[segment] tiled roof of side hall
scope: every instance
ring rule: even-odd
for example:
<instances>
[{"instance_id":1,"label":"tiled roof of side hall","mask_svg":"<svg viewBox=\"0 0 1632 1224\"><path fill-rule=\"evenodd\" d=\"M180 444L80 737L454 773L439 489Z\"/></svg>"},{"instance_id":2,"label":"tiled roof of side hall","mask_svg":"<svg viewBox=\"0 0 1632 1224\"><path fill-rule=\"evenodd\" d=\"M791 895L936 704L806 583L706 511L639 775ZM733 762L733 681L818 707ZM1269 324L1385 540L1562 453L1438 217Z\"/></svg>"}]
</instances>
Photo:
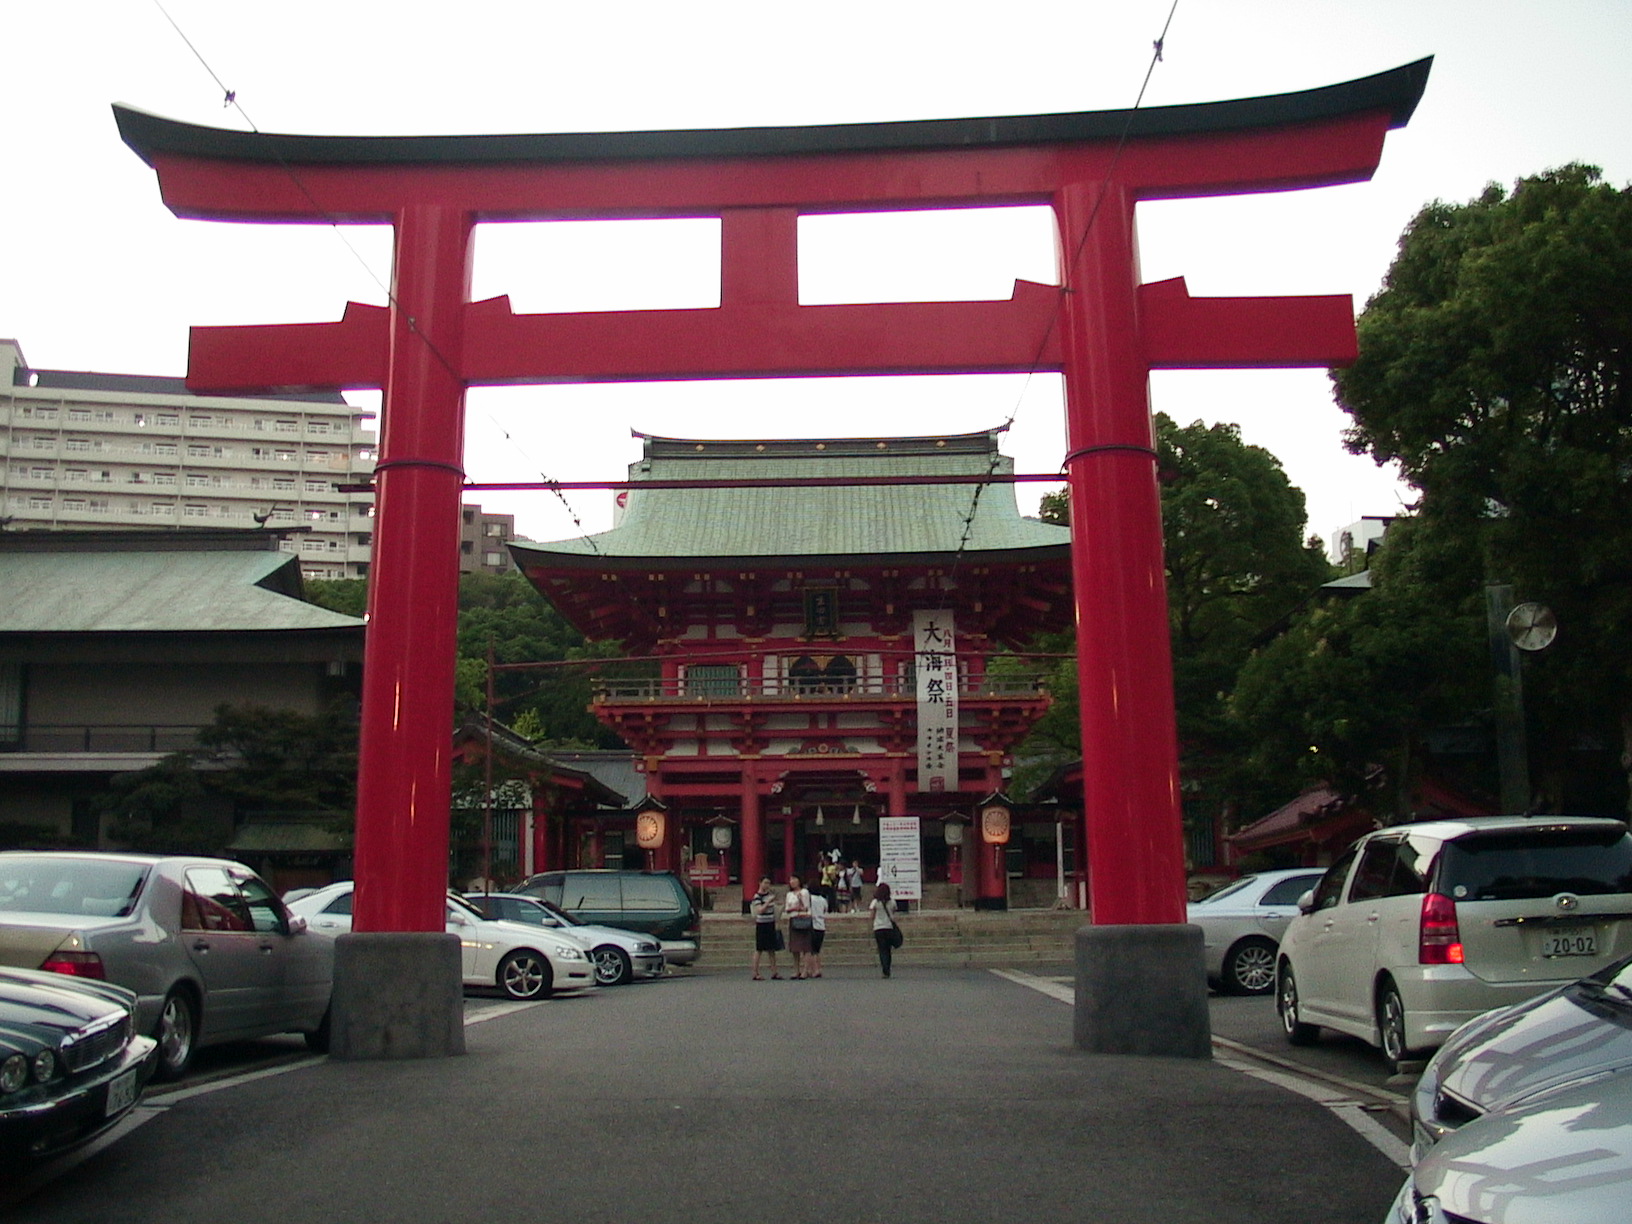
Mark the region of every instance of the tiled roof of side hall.
<instances>
[{"instance_id":1,"label":"tiled roof of side hall","mask_svg":"<svg viewBox=\"0 0 1632 1224\"><path fill-rule=\"evenodd\" d=\"M1069 530L1019 515L1012 482L987 484L922 484L630 490L622 518L611 531L576 539L513 546L519 560L707 558L840 557L906 555L1009 553L1068 548ZM942 437L818 439L750 441L644 438L644 459L631 466L630 480L719 482L774 479L1012 474L1013 460L998 453L996 431ZM966 543L963 538L972 505L976 509Z\"/></svg>"},{"instance_id":2,"label":"tiled roof of side hall","mask_svg":"<svg viewBox=\"0 0 1632 1224\"><path fill-rule=\"evenodd\" d=\"M296 556L270 551L110 551L104 552L0 551L0 633L279 631L361 629L363 621L310 604L287 593L290 581L281 571L299 564Z\"/></svg>"}]
</instances>

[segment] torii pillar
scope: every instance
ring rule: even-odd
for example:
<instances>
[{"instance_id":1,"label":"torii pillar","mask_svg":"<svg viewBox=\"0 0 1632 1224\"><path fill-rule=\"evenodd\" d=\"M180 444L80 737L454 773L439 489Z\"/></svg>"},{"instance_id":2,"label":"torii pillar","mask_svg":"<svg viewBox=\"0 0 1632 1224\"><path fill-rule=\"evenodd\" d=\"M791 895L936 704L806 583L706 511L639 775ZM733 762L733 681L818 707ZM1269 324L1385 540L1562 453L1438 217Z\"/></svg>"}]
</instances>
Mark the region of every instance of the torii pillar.
<instances>
[{"instance_id":1,"label":"torii pillar","mask_svg":"<svg viewBox=\"0 0 1632 1224\"><path fill-rule=\"evenodd\" d=\"M343 1056L438 1054L460 1051L458 967L443 936L464 389L476 384L1060 370L1065 380L1083 735L1084 827L1092 890L1092 925L1078 933L1076 1043L1095 1052L1208 1056L1209 1038L1200 931L1187 925L1161 523L1147 385L1151 368L1343 365L1356 355L1349 297L1192 299L1181 281L1140 284L1133 222L1138 200L1291 189L1364 180L1377 168L1386 132L1407 122L1427 81L1427 60L1383 74L1304 93L1144 110L824 127L488 137L307 137L205 129L115 107L123 139L156 170L167 206L183 217L304 223L391 223L396 235L390 306L348 305L341 323L193 329L188 385L198 391L375 386L384 390L359 776L355 934L337 969L335 1029ZM804 306L798 302L797 223L800 213L1041 204L1051 205L1060 228L1062 287L1017 283L1010 301ZM505 298L469 303L469 235L479 221L717 216L722 233L722 300L717 308L516 316Z\"/></svg>"}]
</instances>

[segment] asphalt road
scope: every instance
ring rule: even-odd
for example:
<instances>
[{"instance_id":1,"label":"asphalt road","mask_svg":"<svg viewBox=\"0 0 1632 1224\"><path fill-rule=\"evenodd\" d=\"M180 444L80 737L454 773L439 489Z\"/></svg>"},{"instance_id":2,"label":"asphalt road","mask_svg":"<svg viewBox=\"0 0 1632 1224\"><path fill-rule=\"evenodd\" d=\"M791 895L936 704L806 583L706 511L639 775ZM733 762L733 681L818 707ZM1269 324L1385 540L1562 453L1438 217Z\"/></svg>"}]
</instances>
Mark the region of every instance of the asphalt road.
<instances>
[{"instance_id":1,"label":"asphalt road","mask_svg":"<svg viewBox=\"0 0 1632 1224\"><path fill-rule=\"evenodd\" d=\"M1401 1178L1398 1168L1331 1112L1300 1095L1212 1062L1089 1056L1072 1048L1070 1006L983 970L913 970L909 962L888 982L863 969L833 971L819 982L750 982L745 974L696 974L513 1009L499 1000L470 1000L467 1057L427 1062L351 1063L306 1059L291 1045L255 1078L200 1078L184 1093L154 1097L141 1126L8 1204L10 1220L141 1224L230 1215L235 1222L454 1221L525 1217L581 1223L771 1221L777 1224L989 1224L993 1219L1131 1224L1378 1224ZM1214 1014L1248 1026L1250 1000L1223 1000Z\"/></svg>"}]
</instances>

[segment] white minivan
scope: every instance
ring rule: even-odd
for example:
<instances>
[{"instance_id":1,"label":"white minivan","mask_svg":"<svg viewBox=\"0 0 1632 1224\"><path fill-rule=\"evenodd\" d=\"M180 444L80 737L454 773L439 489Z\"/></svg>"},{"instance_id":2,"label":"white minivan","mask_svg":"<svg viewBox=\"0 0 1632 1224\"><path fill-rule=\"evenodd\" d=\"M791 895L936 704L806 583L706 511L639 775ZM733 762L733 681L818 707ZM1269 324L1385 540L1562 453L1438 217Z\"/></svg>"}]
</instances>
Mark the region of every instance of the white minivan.
<instances>
[{"instance_id":1,"label":"white minivan","mask_svg":"<svg viewBox=\"0 0 1632 1224\"><path fill-rule=\"evenodd\" d=\"M1334 863L1311 892L1305 895L1280 944L1276 975L1277 1009L1291 1044L1311 1044L1325 1026L1377 1045L1394 1065L1439 1046L1460 1024L1493 1008L1522 1001L1596 970L1632 951L1632 835L1622 821L1587 817L1467 817L1391 827L1367 834Z\"/></svg>"}]
</instances>

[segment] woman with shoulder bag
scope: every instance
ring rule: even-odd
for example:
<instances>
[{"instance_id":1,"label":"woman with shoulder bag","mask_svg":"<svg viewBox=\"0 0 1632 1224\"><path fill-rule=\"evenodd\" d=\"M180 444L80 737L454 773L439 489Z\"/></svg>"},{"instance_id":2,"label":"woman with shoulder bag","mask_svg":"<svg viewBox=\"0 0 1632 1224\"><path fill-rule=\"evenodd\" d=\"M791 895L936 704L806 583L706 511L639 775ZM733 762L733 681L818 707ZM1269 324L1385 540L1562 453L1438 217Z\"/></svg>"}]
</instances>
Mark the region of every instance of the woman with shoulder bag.
<instances>
[{"instance_id":1,"label":"woman with shoulder bag","mask_svg":"<svg viewBox=\"0 0 1632 1224\"><path fill-rule=\"evenodd\" d=\"M900 932L895 917L895 907L891 897L891 890L887 883L879 882L869 906L872 914L872 928L883 978L891 977L892 954L894 948L900 946Z\"/></svg>"},{"instance_id":2,"label":"woman with shoulder bag","mask_svg":"<svg viewBox=\"0 0 1632 1224\"><path fill-rule=\"evenodd\" d=\"M800 876L790 876L788 889L784 900L784 911L788 919L788 948L794 959L796 972L792 980L803 980L807 977L806 962L812 948L813 920L811 910L811 895L808 889L804 888Z\"/></svg>"}]
</instances>

